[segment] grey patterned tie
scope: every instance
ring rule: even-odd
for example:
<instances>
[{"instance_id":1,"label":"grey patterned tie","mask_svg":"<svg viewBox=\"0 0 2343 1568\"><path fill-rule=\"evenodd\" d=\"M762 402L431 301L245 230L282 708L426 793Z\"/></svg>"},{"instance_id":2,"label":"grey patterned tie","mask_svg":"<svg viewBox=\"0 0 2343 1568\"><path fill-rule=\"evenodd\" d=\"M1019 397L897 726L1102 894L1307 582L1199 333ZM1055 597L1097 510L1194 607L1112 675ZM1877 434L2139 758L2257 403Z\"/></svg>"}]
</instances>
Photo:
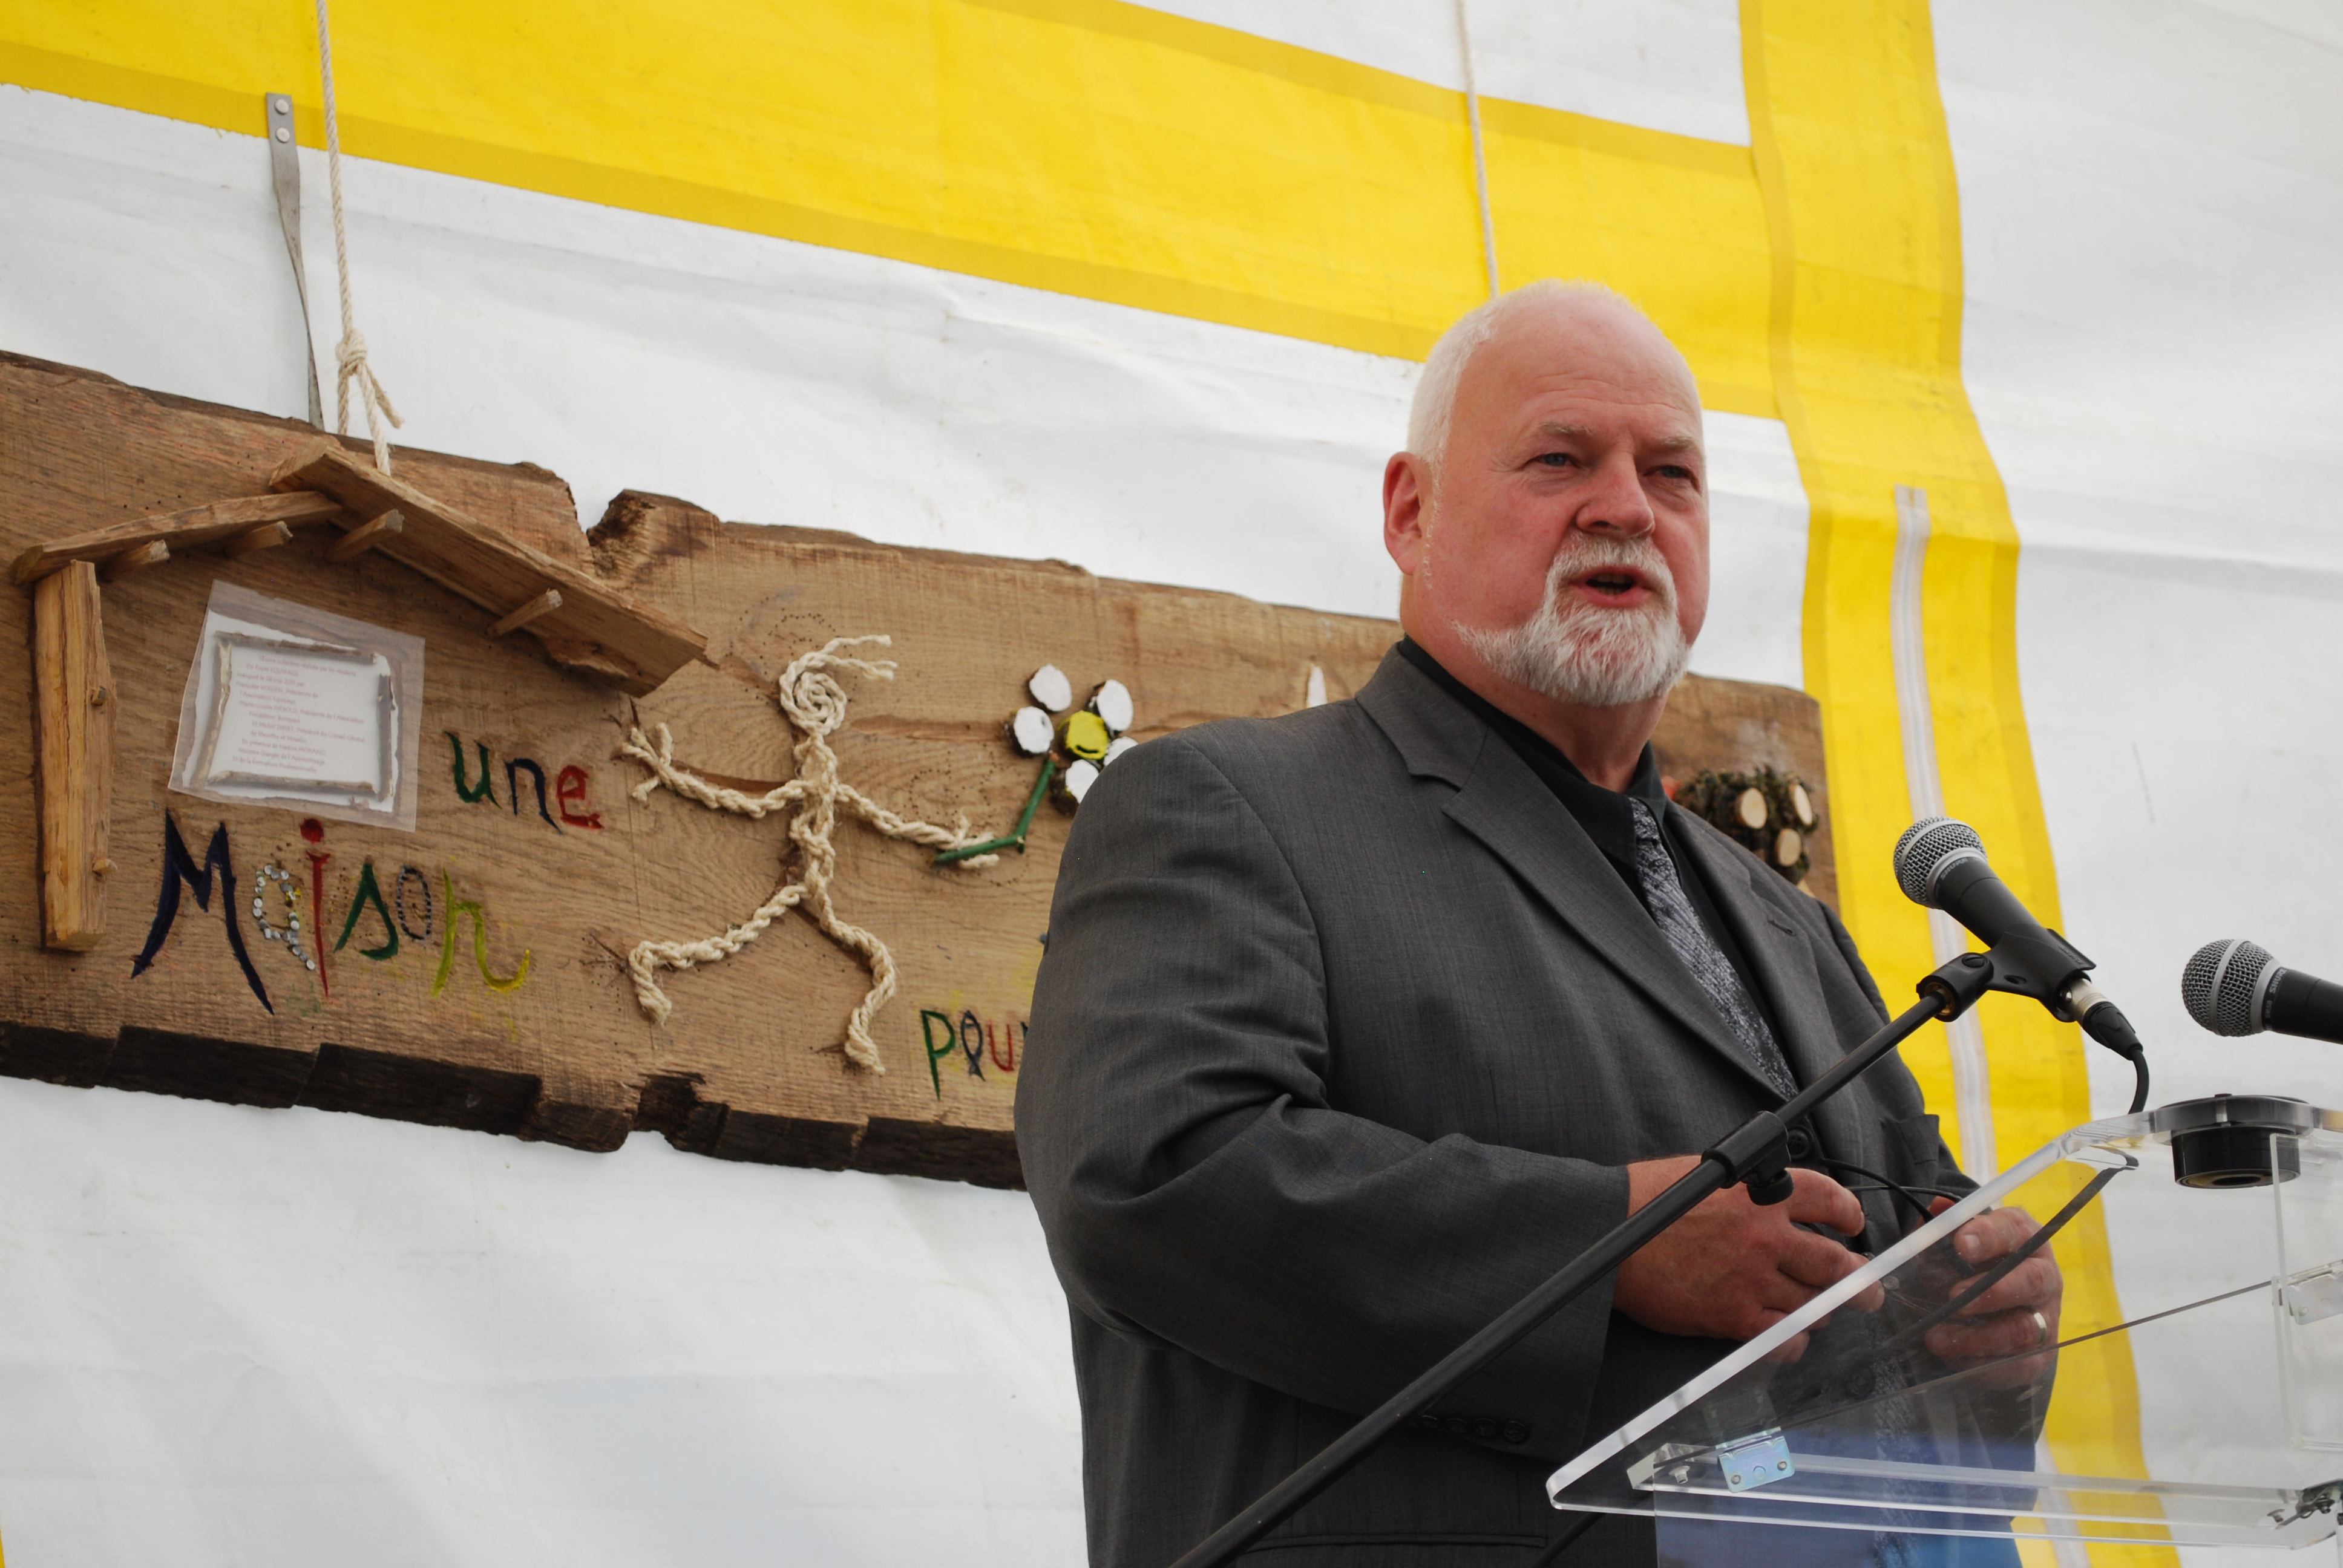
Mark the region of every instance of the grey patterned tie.
<instances>
[{"instance_id":1,"label":"grey patterned tie","mask_svg":"<svg viewBox=\"0 0 2343 1568\"><path fill-rule=\"evenodd\" d=\"M1777 1043L1728 960L1703 925L1686 896L1652 809L1643 800L1629 797L1635 826L1637 870L1649 909L1664 937L1728 1022L1748 1057L1785 1100L1795 1097L1798 1089Z\"/></svg>"}]
</instances>

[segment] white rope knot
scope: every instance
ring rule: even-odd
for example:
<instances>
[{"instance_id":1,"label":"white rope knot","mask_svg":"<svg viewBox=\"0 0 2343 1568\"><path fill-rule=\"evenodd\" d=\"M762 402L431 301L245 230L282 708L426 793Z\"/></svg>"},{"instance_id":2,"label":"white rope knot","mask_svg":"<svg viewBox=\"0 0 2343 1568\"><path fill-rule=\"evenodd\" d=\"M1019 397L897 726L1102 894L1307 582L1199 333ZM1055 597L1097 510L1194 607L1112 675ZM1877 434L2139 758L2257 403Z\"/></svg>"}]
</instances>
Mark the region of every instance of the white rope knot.
<instances>
[{"instance_id":1,"label":"white rope knot","mask_svg":"<svg viewBox=\"0 0 2343 1568\"><path fill-rule=\"evenodd\" d=\"M667 1024L674 1007L657 981L660 969L687 970L736 954L789 910L801 907L830 940L862 959L872 983L848 1020L841 1046L850 1061L878 1073L886 1070L869 1028L898 987L898 970L890 951L878 936L840 918L830 897L838 854L832 838L841 808L886 837L945 850L983 842L990 835L971 831L964 814L952 829L900 817L838 778L838 758L827 741L846 721L849 698L831 669L851 670L874 679L893 679L894 661L860 659L840 650L867 644L892 646L889 636L838 638L792 661L777 684L776 702L802 738L792 747L799 776L759 796L713 784L673 764L674 740L667 724L656 725L656 747L639 727L631 728L618 753L643 765L650 775L629 793L641 803L661 786L707 807L759 819L779 809L794 810L788 830L799 869L745 921L718 935L689 941L644 940L629 951L628 965L642 1010L656 1024ZM964 869L998 864L997 853L952 862Z\"/></svg>"},{"instance_id":2,"label":"white rope knot","mask_svg":"<svg viewBox=\"0 0 2343 1568\"><path fill-rule=\"evenodd\" d=\"M370 367L365 339L355 325L347 239L335 77L332 60L327 0L315 0L327 145L331 213L335 241L342 336L337 346L337 430L341 436L349 434L348 395L352 380L357 382L378 471L387 475L393 468L388 445L379 422L386 416L394 428L404 423Z\"/></svg>"},{"instance_id":3,"label":"white rope knot","mask_svg":"<svg viewBox=\"0 0 2343 1568\"><path fill-rule=\"evenodd\" d=\"M392 470L387 437L381 432L380 418L385 417L395 428L404 425L388 395L372 371L367 357L367 348L362 333L350 326L337 346L337 406L338 433L348 433L347 406L349 387L354 379L358 385L378 470L387 474Z\"/></svg>"}]
</instances>

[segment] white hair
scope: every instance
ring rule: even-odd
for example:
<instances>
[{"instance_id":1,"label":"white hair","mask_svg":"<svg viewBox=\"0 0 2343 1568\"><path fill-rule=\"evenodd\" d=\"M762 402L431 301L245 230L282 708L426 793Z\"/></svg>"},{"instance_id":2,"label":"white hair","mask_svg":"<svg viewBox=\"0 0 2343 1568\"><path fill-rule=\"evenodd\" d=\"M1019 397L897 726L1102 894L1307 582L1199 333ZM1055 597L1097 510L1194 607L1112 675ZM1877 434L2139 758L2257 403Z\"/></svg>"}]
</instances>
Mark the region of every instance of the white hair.
<instances>
[{"instance_id":1,"label":"white hair","mask_svg":"<svg viewBox=\"0 0 2343 1568\"><path fill-rule=\"evenodd\" d=\"M1648 322L1649 318L1634 302L1602 282L1585 279L1543 279L1523 286L1471 310L1453 324L1434 345L1418 381L1412 404L1407 434L1408 450L1424 459L1436 474L1446 450L1459 385L1472 359L1517 313L1544 303L1576 297L1592 297L1614 300Z\"/></svg>"}]
</instances>

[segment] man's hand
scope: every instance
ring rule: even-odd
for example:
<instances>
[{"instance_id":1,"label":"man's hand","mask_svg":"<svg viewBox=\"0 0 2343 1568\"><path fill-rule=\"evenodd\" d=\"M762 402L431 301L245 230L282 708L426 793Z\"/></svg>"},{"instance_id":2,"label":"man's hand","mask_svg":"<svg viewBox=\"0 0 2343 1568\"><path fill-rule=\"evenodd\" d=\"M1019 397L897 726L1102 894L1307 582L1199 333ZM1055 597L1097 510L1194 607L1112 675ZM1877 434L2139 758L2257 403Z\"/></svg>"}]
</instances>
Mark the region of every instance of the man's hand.
<instances>
[{"instance_id":1,"label":"man's hand","mask_svg":"<svg viewBox=\"0 0 2343 1568\"><path fill-rule=\"evenodd\" d=\"M1955 1317L1926 1333L1926 1350L1956 1370L1998 1362L1979 1374L1979 1381L1996 1386L2015 1386L2033 1381L2049 1369L2051 1356L2025 1354L2056 1344L2063 1291L2063 1276L2046 1247L2033 1254ZM2039 1223L2022 1209L2006 1208L1985 1213L1957 1230L1951 1243L1960 1260L1981 1275L2039 1231ZM1951 1199L1937 1198L1931 1205L1932 1216L1951 1206ZM1953 1286L1955 1295L1972 1286L1966 1280Z\"/></svg>"},{"instance_id":2,"label":"man's hand","mask_svg":"<svg viewBox=\"0 0 2343 1568\"><path fill-rule=\"evenodd\" d=\"M1660 1332L1745 1341L1756 1336L1864 1264L1865 1259L1827 1237L1795 1227L1801 1222L1824 1226L1851 1236L1861 1234L1865 1219L1856 1198L1819 1171L1793 1170L1795 1194L1782 1205L1756 1206L1740 1185L1713 1195L1628 1260L1618 1271L1614 1294L1615 1310ZM1634 1212L1699 1162L1687 1156L1629 1164L1629 1211ZM1866 1312L1879 1307L1885 1295L1875 1284L1851 1303ZM1803 1333L1782 1347L1783 1359L1795 1360L1805 1348Z\"/></svg>"}]
</instances>

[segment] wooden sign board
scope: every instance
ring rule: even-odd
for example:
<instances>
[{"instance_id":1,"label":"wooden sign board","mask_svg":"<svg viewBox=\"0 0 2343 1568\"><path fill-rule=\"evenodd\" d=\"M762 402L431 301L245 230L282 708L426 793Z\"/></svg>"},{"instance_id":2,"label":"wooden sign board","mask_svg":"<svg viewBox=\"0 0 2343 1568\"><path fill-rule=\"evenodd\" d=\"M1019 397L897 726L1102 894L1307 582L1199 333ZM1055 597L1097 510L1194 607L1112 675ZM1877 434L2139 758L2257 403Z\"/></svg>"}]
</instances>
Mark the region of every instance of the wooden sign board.
<instances>
[{"instance_id":1,"label":"wooden sign board","mask_svg":"<svg viewBox=\"0 0 2343 1568\"><path fill-rule=\"evenodd\" d=\"M840 780L900 816L995 833L1014 824L1039 770L1002 736L1036 667L1056 664L1081 695L1111 678L1133 694L1139 740L1226 715L1276 715L1302 706L1314 668L1332 699L1357 690L1396 636L1393 624L1094 577L1074 567L897 548L819 530L727 524L684 502L629 493L582 535L565 485L545 470L400 451L395 478L706 639L706 654L639 698L522 638L488 636L498 616L376 550L334 561L331 527L239 554L187 553L101 588L113 745L102 932L80 952L43 947L35 727L27 718L0 733L0 1073L248 1103L349 1111L610 1150L639 1127L713 1157L1017 1183L1011 1112L1058 859L1071 819L1044 804L1023 851L970 869L844 819L834 828L836 911L887 945L900 983L870 1028L881 1071L850 1064L840 1041L870 980L863 961L791 911L724 960L657 977L673 1010L663 1026L645 1016L627 958L640 941L711 938L742 923L800 868L786 810L753 819L655 789L621 741L668 726L677 766L752 798L798 776L792 729L773 694L790 661L838 637L889 635L893 680L840 673L849 708L833 740ZM167 788L183 692L215 579L424 639L420 792L414 831L188 797ZM10 559L42 543L267 492L272 473L317 437L305 425L144 392L85 371L0 356L0 550ZM1801 693L1692 679L1659 742L1669 770L1772 764L1822 780L1816 710ZM31 589L0 593L0 674L18 715L35 711ZM1809 886L1831 889L1826 830Z\"/></svg>"}]
</instances>

